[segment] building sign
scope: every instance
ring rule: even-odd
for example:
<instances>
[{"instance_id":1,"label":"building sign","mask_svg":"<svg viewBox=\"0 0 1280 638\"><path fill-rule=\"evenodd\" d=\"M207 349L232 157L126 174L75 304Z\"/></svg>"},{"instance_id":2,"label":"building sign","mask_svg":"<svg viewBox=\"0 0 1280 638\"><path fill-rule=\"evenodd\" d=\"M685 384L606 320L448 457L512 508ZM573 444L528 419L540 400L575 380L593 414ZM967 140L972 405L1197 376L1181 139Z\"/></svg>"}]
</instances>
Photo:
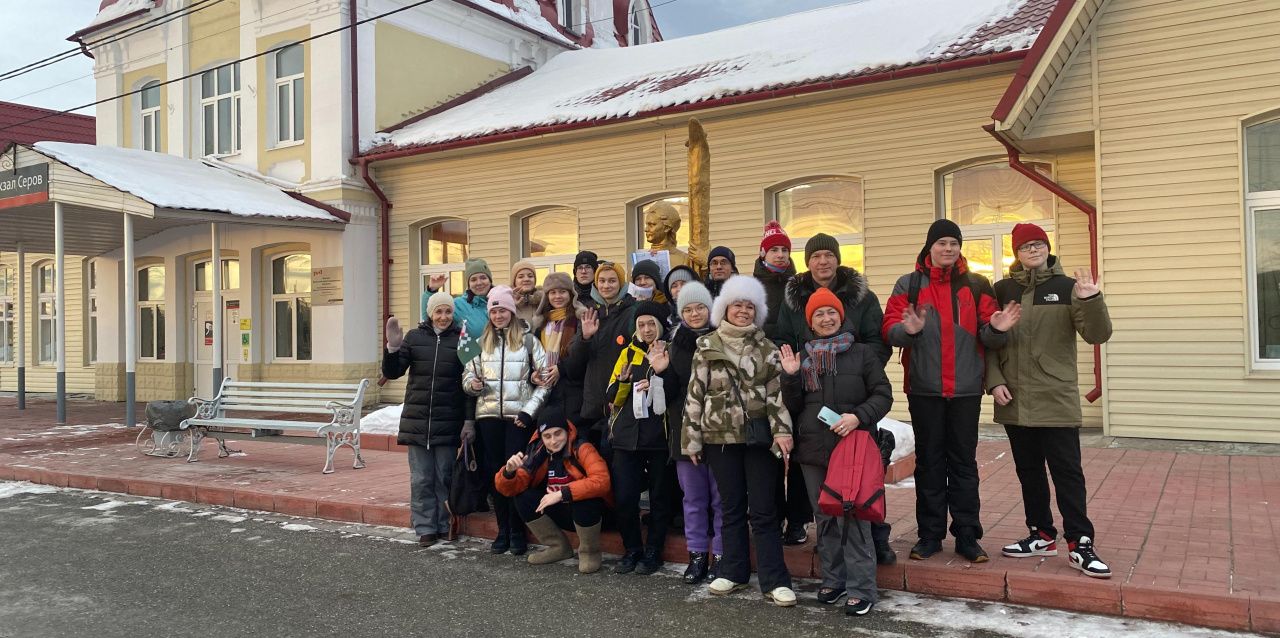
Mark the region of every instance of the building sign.
<instances>
[{"instance_id":1,"label":"building sign","mask_svg":"<svg viewBox=\"0 0 1280 638\"><path fill-rule=\"evenodd\" d=\"M0 172L0 209L29 205L48 201L49 164L40 164L31 166Z\"/></svg>"},{"instance_id":2,"label":"building sign","mask_svg":"<svg viewBox=\"0 0 1280 638\"><path fill-rule=\"evenodd\" d=\"M342 267L312 268L311 294L313 306L322 306L343 305L343 294Z\"/></svg>"}]
</instances>

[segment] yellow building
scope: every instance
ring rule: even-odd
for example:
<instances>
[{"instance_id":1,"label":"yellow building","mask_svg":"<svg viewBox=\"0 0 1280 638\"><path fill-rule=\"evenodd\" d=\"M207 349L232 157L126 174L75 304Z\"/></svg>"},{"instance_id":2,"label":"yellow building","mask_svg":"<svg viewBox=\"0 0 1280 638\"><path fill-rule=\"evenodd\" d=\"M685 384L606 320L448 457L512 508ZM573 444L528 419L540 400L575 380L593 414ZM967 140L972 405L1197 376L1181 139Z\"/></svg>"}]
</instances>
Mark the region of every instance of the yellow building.
<instances>
[{"instance_id":1,"label":"yellow building","mask_svg":"<svg viewBox=\"0 0 1280 638\"><path fill-rule=\"evenodd\" d=\"M681 204L686 193L685 124L692 114L705 124L712 152L711 241L736 250L741 268L753 260L765 221L782 221L797 248L817 229L837 236L883 302L897 277L911 269L929 223L942 216L958 221L965 233L964 251L977 270L997 280L1013 259L1008 232L1023 220L1044 226L1068 270L1097 263L1115 322L1115 336L1097 355L1082 343L1079 365L1082 398L1101 384L1101 400L1085 403L1085 419L1112 435L1280 443L1280 323L1276 273L1280 266L1280 64L1273 42L1280 29L1280 5L1267 1L1042 0L949 2L871 0L627 50L567 52L528 76L474 95L377 138L378 146L362 157L392 205L386 232L394 266L387 285L394 314L415 317L426 276L459 270L466 255L486 257L497 274L517 259L530 258L546 270L564 267L581 248L618 261L643 244L639 220L646 206L661 199ZM902 371L895 358L888 368L897 383ZM1096 212L1096 248L1089 220Z\"/></svg>"}]
</instances>

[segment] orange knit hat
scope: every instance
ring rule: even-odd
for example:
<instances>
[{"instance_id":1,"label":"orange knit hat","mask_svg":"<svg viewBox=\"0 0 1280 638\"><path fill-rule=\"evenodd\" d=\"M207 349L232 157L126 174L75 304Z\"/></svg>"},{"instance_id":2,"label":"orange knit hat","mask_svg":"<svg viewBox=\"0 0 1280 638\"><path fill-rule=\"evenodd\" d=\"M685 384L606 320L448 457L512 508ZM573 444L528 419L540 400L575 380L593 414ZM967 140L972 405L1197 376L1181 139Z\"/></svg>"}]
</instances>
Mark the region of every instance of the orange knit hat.
<instances>
[{"instance_id":1,"label":"orange knit hat","mask_svg":"<svg viewBox=\"0 0 1280 638\"><path fill-rule=\"evenodd\" d=\"M834 307L839 314L842 324L845 318L845 312L844 305L836 295L823 286L811 294L805 308L806 321L811 322L813 314L820 308L825 307Z\"/></svg>"}]
</instances>

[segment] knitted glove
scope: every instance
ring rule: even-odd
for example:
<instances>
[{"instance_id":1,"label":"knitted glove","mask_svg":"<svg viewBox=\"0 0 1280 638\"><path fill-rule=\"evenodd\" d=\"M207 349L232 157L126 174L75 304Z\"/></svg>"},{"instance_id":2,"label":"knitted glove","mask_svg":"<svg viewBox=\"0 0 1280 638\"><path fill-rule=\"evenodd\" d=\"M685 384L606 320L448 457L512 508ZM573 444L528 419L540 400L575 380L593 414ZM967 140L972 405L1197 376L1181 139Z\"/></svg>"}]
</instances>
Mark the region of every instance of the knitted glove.
<instances>
[{"instance_id":1,"label":"knitted glove","mask_svg":"<svg viewBox=\"0 0 1280 638\"><path fill-rule=\"evenodd\" d=\"M404 338L404 334L396 316L390 316L387 321L385 328L387 352L393 353L398 351L403 343Z\"/></svg>"},{"instance_id":2,"label":"knitted glove","mask_svg":"<svg viewBox=\"0 0 1280 638\"><path fill-rule=\"evenodd\" d=\"M475 425L474 421L469 420L464 422L461 433L461 443L464 445L469 445L474 442L476 435Z\"/></svg>"}]
</instances>

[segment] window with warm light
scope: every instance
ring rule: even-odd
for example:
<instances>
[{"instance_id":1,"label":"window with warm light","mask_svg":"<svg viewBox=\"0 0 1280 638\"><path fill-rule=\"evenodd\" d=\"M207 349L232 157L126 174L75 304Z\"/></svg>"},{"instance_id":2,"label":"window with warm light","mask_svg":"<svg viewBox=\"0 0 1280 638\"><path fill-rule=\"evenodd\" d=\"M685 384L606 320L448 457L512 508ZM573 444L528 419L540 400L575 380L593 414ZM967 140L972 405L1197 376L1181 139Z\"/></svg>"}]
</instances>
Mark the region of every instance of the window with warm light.
<instances>
[{"instance_id":1,"label":"window with warm light","mask_svg":"<svg viewBox=\"0 0 1280 638\"><path fill-rule=\"evenodd\" d=\"M1025 222L1040 225L1052 239L1055 228L1055 198L1051 193L999 160L972 164L942 173L939 180L941 214L959 225L964 236L962 251L971 271L995 281L1004 277L1016 259L1011 234L1014 225ZM1036 171L1052 179L1053 171L1051 164L1041 162L1026 162Z\"/></svg>"},{"instance_id":2,"label":"window with warm light","mask_svg":"<svg viewBox=\"0 0 1280 638\"><path fill-rule=\"evenodd\" d=\"M554 271L572 274L572 264L578 250L578 214L574 209L563 207L548 207L530 213L516 216L519 220L520 256L534 264L538 284L541 285L547 274Z\"/></svg>"},{"instance_id":3,"label":"window with warm light","mask_svg":"<svg viewBox=\"0 0 1280 638\"><path fill-rule=\"evenodd\" d=\"M862 271L864 267L864 216L863 185L861 179L850 177L819 177L789 182L769 190L773 216L786 231L792 242L794 263L799 272L808 271L803 256L803 247L810 237L818 233L831 234L840 244L841 264Z\"/></svg>"},{"instance_id":4,"label":"window with warm light","mask_svg":"<svg viewBox=\"0 0 1280 638\"><path fill-rule=\"evenodd\" d=\"M444 291L454 295L460 294L466 290L466 284L463 280L465 262L468 257L469 226L465 220L447 220L424 226L418 230L419 250L419 275L421 279L422 290L428 290L430 278L436 275L447 275Z\"/></svg>"}]
</instances>

